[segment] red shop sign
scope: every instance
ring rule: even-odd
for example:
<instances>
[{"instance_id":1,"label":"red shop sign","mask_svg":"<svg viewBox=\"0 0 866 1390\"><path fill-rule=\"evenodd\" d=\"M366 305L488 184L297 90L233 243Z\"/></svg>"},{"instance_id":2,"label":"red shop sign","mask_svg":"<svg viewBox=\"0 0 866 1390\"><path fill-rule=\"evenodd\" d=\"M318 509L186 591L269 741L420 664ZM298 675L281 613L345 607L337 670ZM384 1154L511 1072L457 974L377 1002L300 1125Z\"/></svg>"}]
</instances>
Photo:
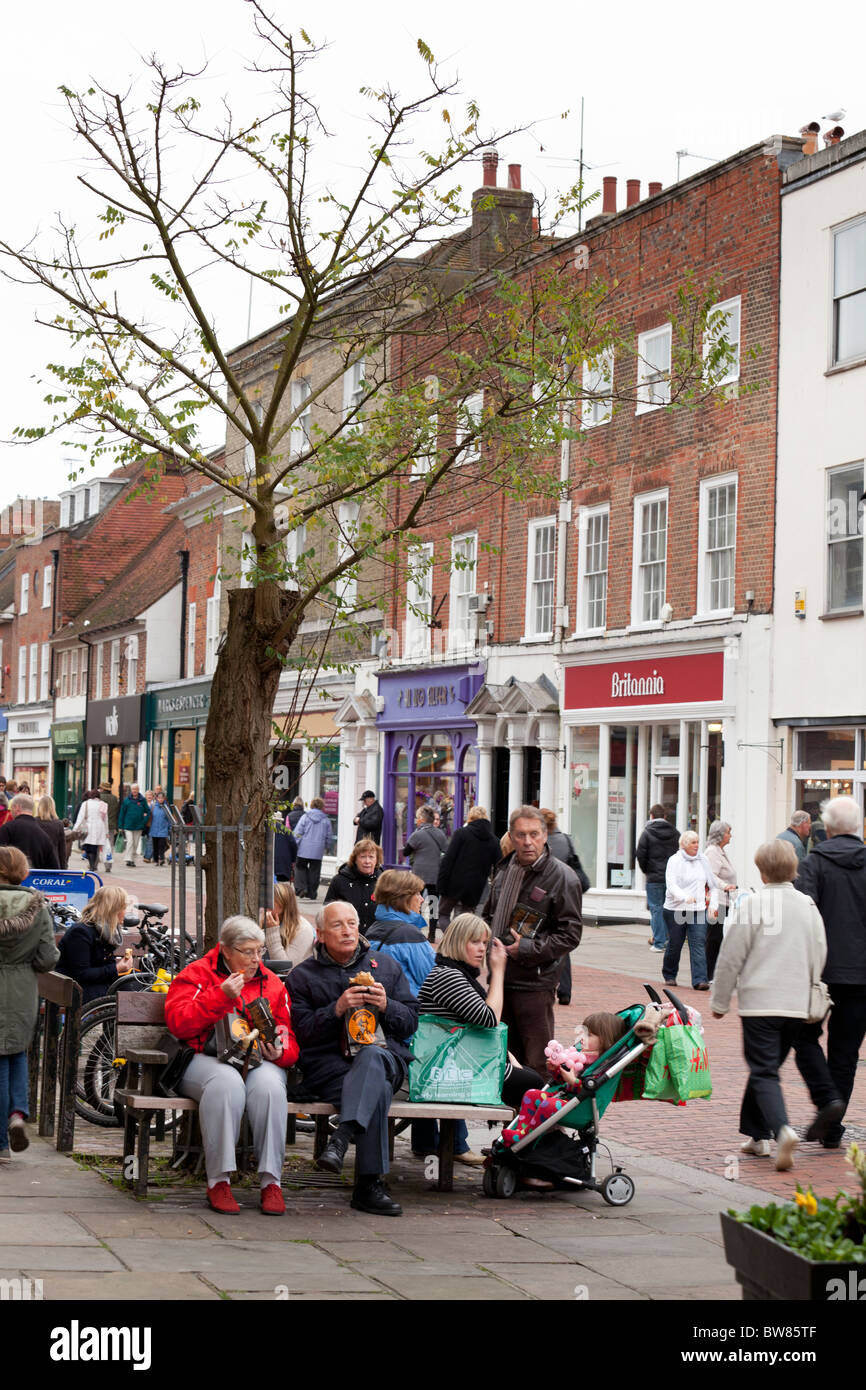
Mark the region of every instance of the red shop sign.
<instances>
[{"instance_id":1,"label":"red shop sign","mask_svg":"<svg viewBox=\"0 0 866 1390\"><path fill-rule=\"evenodd\" d=\"M596 709L635 706L715 702L723 699L724 657L721 651L656 660L624 661L616 663L568 667L565 672L565 709Z\"/></svg>"}]
</instances>

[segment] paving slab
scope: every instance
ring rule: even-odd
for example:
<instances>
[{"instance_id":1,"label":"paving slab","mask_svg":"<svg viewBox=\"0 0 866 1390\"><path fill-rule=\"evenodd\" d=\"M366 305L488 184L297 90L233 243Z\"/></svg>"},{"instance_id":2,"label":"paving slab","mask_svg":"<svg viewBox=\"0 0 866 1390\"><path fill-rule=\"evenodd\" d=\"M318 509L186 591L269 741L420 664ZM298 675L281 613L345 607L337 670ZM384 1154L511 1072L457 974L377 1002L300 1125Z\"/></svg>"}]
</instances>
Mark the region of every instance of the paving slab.
<instances>
[{"instance_id":1,"label":"paving slab","mask_svg":"<svg viewBox=\"0 0 866 1390\"><path fill-rule=\"evenodd\" d=\"M26 1271L73 1270L91 1271L95 1272L124 1269L123 1263L111 1252L98 1244L91 1246L65 1246L57 1248L43 1245L6 1245L0 1248L1 1277L8 1277L7 1272L22 1269Z\"/></svg>"},{"instance_id":2,"label":"paving slab","mask_svg":"<svg viewBox=\"0 0 866 1390\"><path fill-rule=\"evenodd\" d=\"M710 1284L702 1285L699 1291L699 1301L742 1301L742 1287L735 1282L714 1285ZM689 1297L682 1287L665 1288L661 1287L652 1287L649 1292L649 1296L652 1301L683 1301Z\"/></svg>"},{"instance_id":3,"label":"paving slab","mask_svg":"<svg viewBox=\"0 0 866 1390\"><path fill-rule=\"evenodd\" d=\"M99 1247L99 1241L72 1216L65 1214L45 1214L34 1212L30 1214L0 1214L0 1250L15 1245L95 1246Z\"/></svg>"},{"instance_id":4,"label":"paving slab","mask_svg":"<svg viewBox=\"0 0 866 1390\"><path fill-rule=\"evenodd\" d=\"M286 1302L357 1301L402 1301L397 1293L383 1289L375 1292L357 1291L302 1291L292 1292ZM274 1301L274 1295L265 1291L228 1291L227 1296L230 1301L259 1301L270 1302Z\"/></svg>"},{"instance_id":5,"label":"paving slab","mask_svg":"<svg viewBox=\"0 0 866 1390\"><path fill-rule=\"evenodd\" d=\"M290 1300L297 1293L329 1292L334 1293L381 1293L381 1287L355 1270L345 1268L333 1263L330 1269L311 1271L284 1270L279 1274L272 1271L205 1271L207 1280L218 1289L228 1291L233 1298L236 1292L259 1293L277 1298L277 1291L287 1291Z\"/></svg>"},{"instance_id":6,"label":"paving slab","mask_svg":"<svg viewBox=\"0 0 866 1390\"><path fill-rule=\"evenodd\" d=\"M157 1272L164 1269L174 1272L203 1272L209 1277L213 1272L243 1274L260 1271L274 1284L281 1283L280 1274L302 1276L326 1273L336 1264L330 1257L308 1244L288 1241L282 1243L270 1241L230 1241L211 1236L205 1239L138 1240L125 1237L112 1239L110 1247L129 1269ZM243 1287L246 1280L240 1279L234 1287Z\"/></svg>"},{"instance_id":7,"label":"paving slab","mask_svg":"<svg viewBox=\"0 0 866 1390\"><path fill-rule=\"evenodd\" d=\"M603 1277L591 1270L576 1264L561 1266L539 1266L507 1263L490 1265L490 1271L500 1279L539 1299L564 1300L575 1302L579 1306L585 1306L586 1301L640 1301L647 1299L647 1294L632 1288L622 1282Z\"/></svg>"},{"instance_id":8,"label":"paving slab","mask_svg":"<svg viewBox=\"0 0 866 1390\"><path fill-rule=\"evenodd\" d=\"M9 1195L4 1191L0 1191L0 1214L18 1214L31 1209L36 1209L43 1214L60 1213L83 1214L87 1212L107 1213L113 1211L129 1211L129 1198L122 1194L113 1194L107 1188L104 1196L97 1191L85 1196L80 1194L73 1198L62 1196L41 1197L36 1193Z\"/></svg>"},{"instance_id":9,"label":"paving slab","mask_svg":"<svg viewBox=\"0 0 866 1390\"><path fill-rule=\"evenodd\" d=\"M167 1301L219 1301L221 1295L194 1274L151 1274L121 1270L108 1273L87 1273L79 1271L38 1271L36 1277L43 1278L43 1294L46 1301L67 1300L78 1303L99 1302L109 1306L116 1302Z\"/></svg>"},{"instance_id":10,"label":"paving slab","mask_svg":"<svg viewBox=\"0 0 866 1390\"><path fill-rule=\"evenodd\" d=\"M715 1255L712 1248L707 1244L707 1255L679 1257L669 1255L664 1247L652 1257L651 1265L640 1264L634 1256L612 1256L601 1253L585 1256L582 1262L586 1267L628 1286L638 1286L649 1290L658 1287L700 1290L706 1285L725 1284L728 1268L721 1250ZM729 1270L730 1281L734 1281L734 1272Z\"/></svg>"},{"instance_id":11,"label":"paving slab","mask_svg":"<svg viewBox=\"0 0 866 1390\"><path fill-rule=\"evenodd\" d=\"M402 1261L419 1264L423 1263L419 1256L391 1242L371 1238L370 1240L318 1241L317 1246L341 1262L363 1266L369 1262L384 1263L390 1261Z\"/></svg>"},{"instance_id":12,"label":"paving slab","mask_svg":"<svg viewBox=\"0 0 866 1390\"><path fill-rule=\"evenodd\" d=\"M591 1265L594 1257L615 1258L619 1256L630 1256L635 1262L644 1261L649 1269L656 1254L681 1258L710 1258L712 1254L707 1242L698 1237L687 1235L665 1236L645 1230L638 1234L630 1233L619 1235L571 1234L547 1237L543 1248L559 1252L560 1258ZM522 1250L517 1250L512 1257L516 1262L523 1263Z\"/></svg>"},{"instance_id":13,"label":"paving slab","mask_svg":"<svg viewBox=\"0 0 866 1390\"><path fill-rule=\"evenodd\" d=\"M429 1274L401 1282L402 1267L388 1278L388 1285L409 1301L441 1300L467 1302L474 1301L514 1301L529 1300L529 1294L490 1276L468 1277Z\"/></svg>"},{"instance_id":14,"label":"paving slab","mask_svg":"<svg viewBox=\"0 0 866 1390\"><path fill-rule=\"evenodd\" d=\"M400 1232L400 1244L406 1249L426 1260L454 1263L486 1264L493 1260L513 1260L521 1262L556 1262L566 1257L559 1255L549 1244L541 1244L532 1239L513 1236L509 1242L498 1238L490 1240L483 1237L461 1236L442 1239L434 1228L434 1232L423 1239L414 1235L404 1238Z\"/></svg>"},{"instance_id":15,"label":"paving slab","mask_svg":"<svg viewBox=\"0 0 866 1390\"><path fill-rule=\"evenodd\" d=\"M165 1239L187 1238L192 1239L213 1238L214 1233L206 1224L195 1216L166 1211L158 1207L135 1209L130 1212L128 1206L124 1211L107 1213L93 1212L82 1213L81 1222L96 1236L110 1243L118 1238L150 1239L154 1238Z\"/></svg>"}]
</instances>

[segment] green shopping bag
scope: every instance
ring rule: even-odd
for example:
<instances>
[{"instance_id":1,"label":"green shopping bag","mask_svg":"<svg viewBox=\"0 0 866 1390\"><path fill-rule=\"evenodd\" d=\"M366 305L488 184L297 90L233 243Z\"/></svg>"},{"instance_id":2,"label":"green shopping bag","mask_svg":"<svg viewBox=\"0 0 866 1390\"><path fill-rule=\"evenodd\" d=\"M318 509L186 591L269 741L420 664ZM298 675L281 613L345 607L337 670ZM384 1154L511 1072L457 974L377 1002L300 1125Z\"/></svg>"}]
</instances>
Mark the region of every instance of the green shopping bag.
<instances>
[{"instance_id":1,"label":"green shopping bag","mask_svg":"<svg viewBox=\"0 0 866 1390\"><path fill-rule=\"evenodd\" d=\"M684 1101L700 1098L709 1098L713 1093L706 1044L700 1031L691 1024L682 1024L660 1029L659 1038L663 1033L668 1074L678 1099Z\"/></svg>"},{"instance_id":2,"label":"green shopping bag","mask_svg":"<svg viewBox=\"0 0 866 1390\"><path fill-rule=\"evenodd\" d=\"M665 1036L672 1030L668 1028L660 1028L655 1040L646 1069L642 1094L643 1099L660 1101L679 1100L679 1096L671 1077L667 1060Z\"/></svg>"},{"instance_id":3,"label":"green shopping bag","mask_svg":"<svg viewBox=\"0 0 866 1390\"><path fill-rule=\"evenodd\" d=\"M412 1042L413 1058L409 1070L410 1102L469 1104L501 1104L501 1091L507 1060L507 1027L502 1024L489 1028L458 1024L435 1015L422 1015Z\"/></svg>"}]
</instances>

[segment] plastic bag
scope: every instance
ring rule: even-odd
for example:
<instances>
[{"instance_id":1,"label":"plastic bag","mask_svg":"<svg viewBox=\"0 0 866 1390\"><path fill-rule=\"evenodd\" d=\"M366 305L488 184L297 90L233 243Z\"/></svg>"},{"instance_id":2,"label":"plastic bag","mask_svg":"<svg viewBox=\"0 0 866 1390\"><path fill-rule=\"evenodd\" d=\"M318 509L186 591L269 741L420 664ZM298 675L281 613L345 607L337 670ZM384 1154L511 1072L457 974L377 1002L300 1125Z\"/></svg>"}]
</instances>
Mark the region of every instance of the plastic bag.
<instances>
[{"instance_id":1,"label":"plastic bag","mask_svg":"<svg viewBox=\"0 0 866 1390\"><path fill-rule=\"evenodd\" d=\"M409 1070L410 1102L469 1104L501 1104L501 1091L507 1060L507 1027L502 1024L489 1028L458 1024L434 1015L422 1015L412 1043L413 1057Z\"/></svg>"}]
</instances>

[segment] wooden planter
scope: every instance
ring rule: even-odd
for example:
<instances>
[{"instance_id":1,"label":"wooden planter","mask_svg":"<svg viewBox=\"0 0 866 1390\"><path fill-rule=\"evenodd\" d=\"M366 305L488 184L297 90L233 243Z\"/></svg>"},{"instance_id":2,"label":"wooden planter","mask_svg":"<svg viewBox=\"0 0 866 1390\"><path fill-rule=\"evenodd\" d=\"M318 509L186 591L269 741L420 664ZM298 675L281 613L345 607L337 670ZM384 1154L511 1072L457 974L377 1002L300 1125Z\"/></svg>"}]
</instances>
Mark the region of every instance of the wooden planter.
<instances>
[{"instance_id":1,"label":"wooden planter","mask_svg":"<svg viewBox=\"0 0 866 1390\"><path fill-rule=\"evenodd\" d=\"M720 1213L726 1260L735 1269L737 1281L743 1286L743 1300L781 1301L831 1301L831 1293L838 1299L854 1299L866 1297L866 1267L849 1262L818 1262L810 1260L767 1234L739 1222L725 1213Z\"/></svg>"}]
</instances>

